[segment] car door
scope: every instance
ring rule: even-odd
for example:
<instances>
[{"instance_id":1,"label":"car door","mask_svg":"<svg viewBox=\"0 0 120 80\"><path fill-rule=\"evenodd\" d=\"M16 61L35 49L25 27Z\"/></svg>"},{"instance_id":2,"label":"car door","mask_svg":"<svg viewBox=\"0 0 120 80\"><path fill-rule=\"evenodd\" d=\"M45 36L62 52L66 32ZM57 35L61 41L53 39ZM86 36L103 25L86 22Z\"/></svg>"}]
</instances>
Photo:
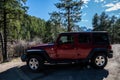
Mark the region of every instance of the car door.
<instances>
[{"instance_id":1,"label":"car door","mask_svg":"<svg viewBox=\"0 0 120 80\"><path fill-rule=\"evenodd\" d=\"M59 59L75 59L76 55L76 51L74 41L75 39L73 35L61 35L61 36L58 41L59 42L57 46L57 55Z\"/></svg>"},{"instance_id":2,"label":"car door","mask_svg":"<svg viewBox=\"0 0 120 80\"><path fill-rule=\"evenodd\" d=\"M83 59L87 57L90 52L92 48L91 39L91 34L89 33L80 33L79 35L78 33L78 38L76 39L78 39L77 43L78 41L77 48L77 58L79 59Z\"/></svg>"}]
</instances>

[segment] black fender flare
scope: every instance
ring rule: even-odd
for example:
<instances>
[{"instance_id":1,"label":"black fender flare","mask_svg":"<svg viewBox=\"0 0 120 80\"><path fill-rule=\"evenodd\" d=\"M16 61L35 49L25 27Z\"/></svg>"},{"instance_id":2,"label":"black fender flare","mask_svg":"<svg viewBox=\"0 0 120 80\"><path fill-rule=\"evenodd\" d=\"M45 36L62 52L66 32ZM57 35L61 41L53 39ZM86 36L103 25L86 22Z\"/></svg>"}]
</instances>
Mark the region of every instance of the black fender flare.
<instances>
[{"instance_id":1,"label":"black fender flare","mask_svg":"<svg viewBox=\"0 0 120 80\"><path fill-rule=\"evenodd\" d=\"M97 53L101 53L107 56L108 53L106 48L94 48L87 57L87 59L91 59L93 56L94 55L99 54Z\"/></svg>"},{"instance_id":2,"label":"black fender flare","mask_svg":"<svg viewBox=\"0 0 120 80\"><path fill-rule=\"evenodd\" d=\"M43 60L49 60L50 58L46 51L42 49L29 49L31 50L26 50L27 56L28 57L32 55L40 56Z\"/></svg>"}]
</instances>

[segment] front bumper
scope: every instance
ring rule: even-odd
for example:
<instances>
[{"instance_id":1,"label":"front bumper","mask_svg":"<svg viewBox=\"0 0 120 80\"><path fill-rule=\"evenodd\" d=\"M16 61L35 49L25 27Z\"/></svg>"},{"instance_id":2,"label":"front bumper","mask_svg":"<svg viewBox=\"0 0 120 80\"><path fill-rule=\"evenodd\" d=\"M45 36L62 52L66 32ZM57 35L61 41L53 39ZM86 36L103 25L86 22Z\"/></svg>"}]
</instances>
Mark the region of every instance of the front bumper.
<instances>
[{"instance_id":1,"label":"front bumper","mask_svg":"<svg viewBox=\"0 0 120 80\"><path fill-rule=\"evenodd\" d=\"M111 50L109 51L107 56L109 57L107 58L113 58L113 51Z\"/></svg>"},{"instance_id":2,"label":"front bumper","mask_svg":"<svg viewBox=\"0 0 120 80\"><path fill-rule=\"evenodd\" d=\"M22 54L21 57L21 59L24 63L27 59L27 55L26 54Z\"/></svg>"}]
</instances>

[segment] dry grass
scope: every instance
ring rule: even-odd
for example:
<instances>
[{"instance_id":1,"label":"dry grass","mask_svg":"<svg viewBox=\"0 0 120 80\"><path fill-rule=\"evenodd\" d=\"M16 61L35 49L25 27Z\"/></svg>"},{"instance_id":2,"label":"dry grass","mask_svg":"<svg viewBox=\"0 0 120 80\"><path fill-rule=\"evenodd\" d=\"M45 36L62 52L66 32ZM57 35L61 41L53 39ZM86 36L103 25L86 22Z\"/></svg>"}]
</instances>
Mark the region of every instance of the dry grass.
<instances>
[{"instance_id":1,"label":"dry grass","mask_svg":"<svg viewBox=\"0 0 120 80\"><path fill-rule=\"evenodd\" d=\"M16 42L12 43L8 42L7 46L8 60L10 60L14 58L15 57L20 57L24 52L25 54L25 50L29 47L42 43L42 42L39 38L35 38L33 39L34 41L29 42L22 40L20 40ZM3 58L1 50L0 53L0 64L3 60Z\"/></svg>"}]
</instances>

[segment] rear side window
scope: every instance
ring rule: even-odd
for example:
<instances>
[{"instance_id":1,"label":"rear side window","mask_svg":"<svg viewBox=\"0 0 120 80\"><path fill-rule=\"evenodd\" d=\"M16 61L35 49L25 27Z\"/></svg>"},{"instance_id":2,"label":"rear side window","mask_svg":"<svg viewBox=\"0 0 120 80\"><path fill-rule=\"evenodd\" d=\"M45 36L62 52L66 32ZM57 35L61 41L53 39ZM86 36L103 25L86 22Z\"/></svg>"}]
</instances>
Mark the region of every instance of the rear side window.
<instances>
[{"instance_id":1,"label":"rear side window","mask_svg":"<svg viewBox=\"0 0 120 80\"><path fill-rule=\"evenodd\" d=\"M96 44L109 44L109 41L108 34L102 33L93 33L93 43Z\"/></svg>"},{"instance_id":2,"label":"rear side window","mask_svg":"<svg viewBox=\"0 0 120 80\"><path fill-rule=\"evenodd\" d=\"M79 33L78 41L79 39L79 43L90 43L91 39L90 38L90 34L85 34L81 33L80 35Z\"/></svg>"}]
</instances>

